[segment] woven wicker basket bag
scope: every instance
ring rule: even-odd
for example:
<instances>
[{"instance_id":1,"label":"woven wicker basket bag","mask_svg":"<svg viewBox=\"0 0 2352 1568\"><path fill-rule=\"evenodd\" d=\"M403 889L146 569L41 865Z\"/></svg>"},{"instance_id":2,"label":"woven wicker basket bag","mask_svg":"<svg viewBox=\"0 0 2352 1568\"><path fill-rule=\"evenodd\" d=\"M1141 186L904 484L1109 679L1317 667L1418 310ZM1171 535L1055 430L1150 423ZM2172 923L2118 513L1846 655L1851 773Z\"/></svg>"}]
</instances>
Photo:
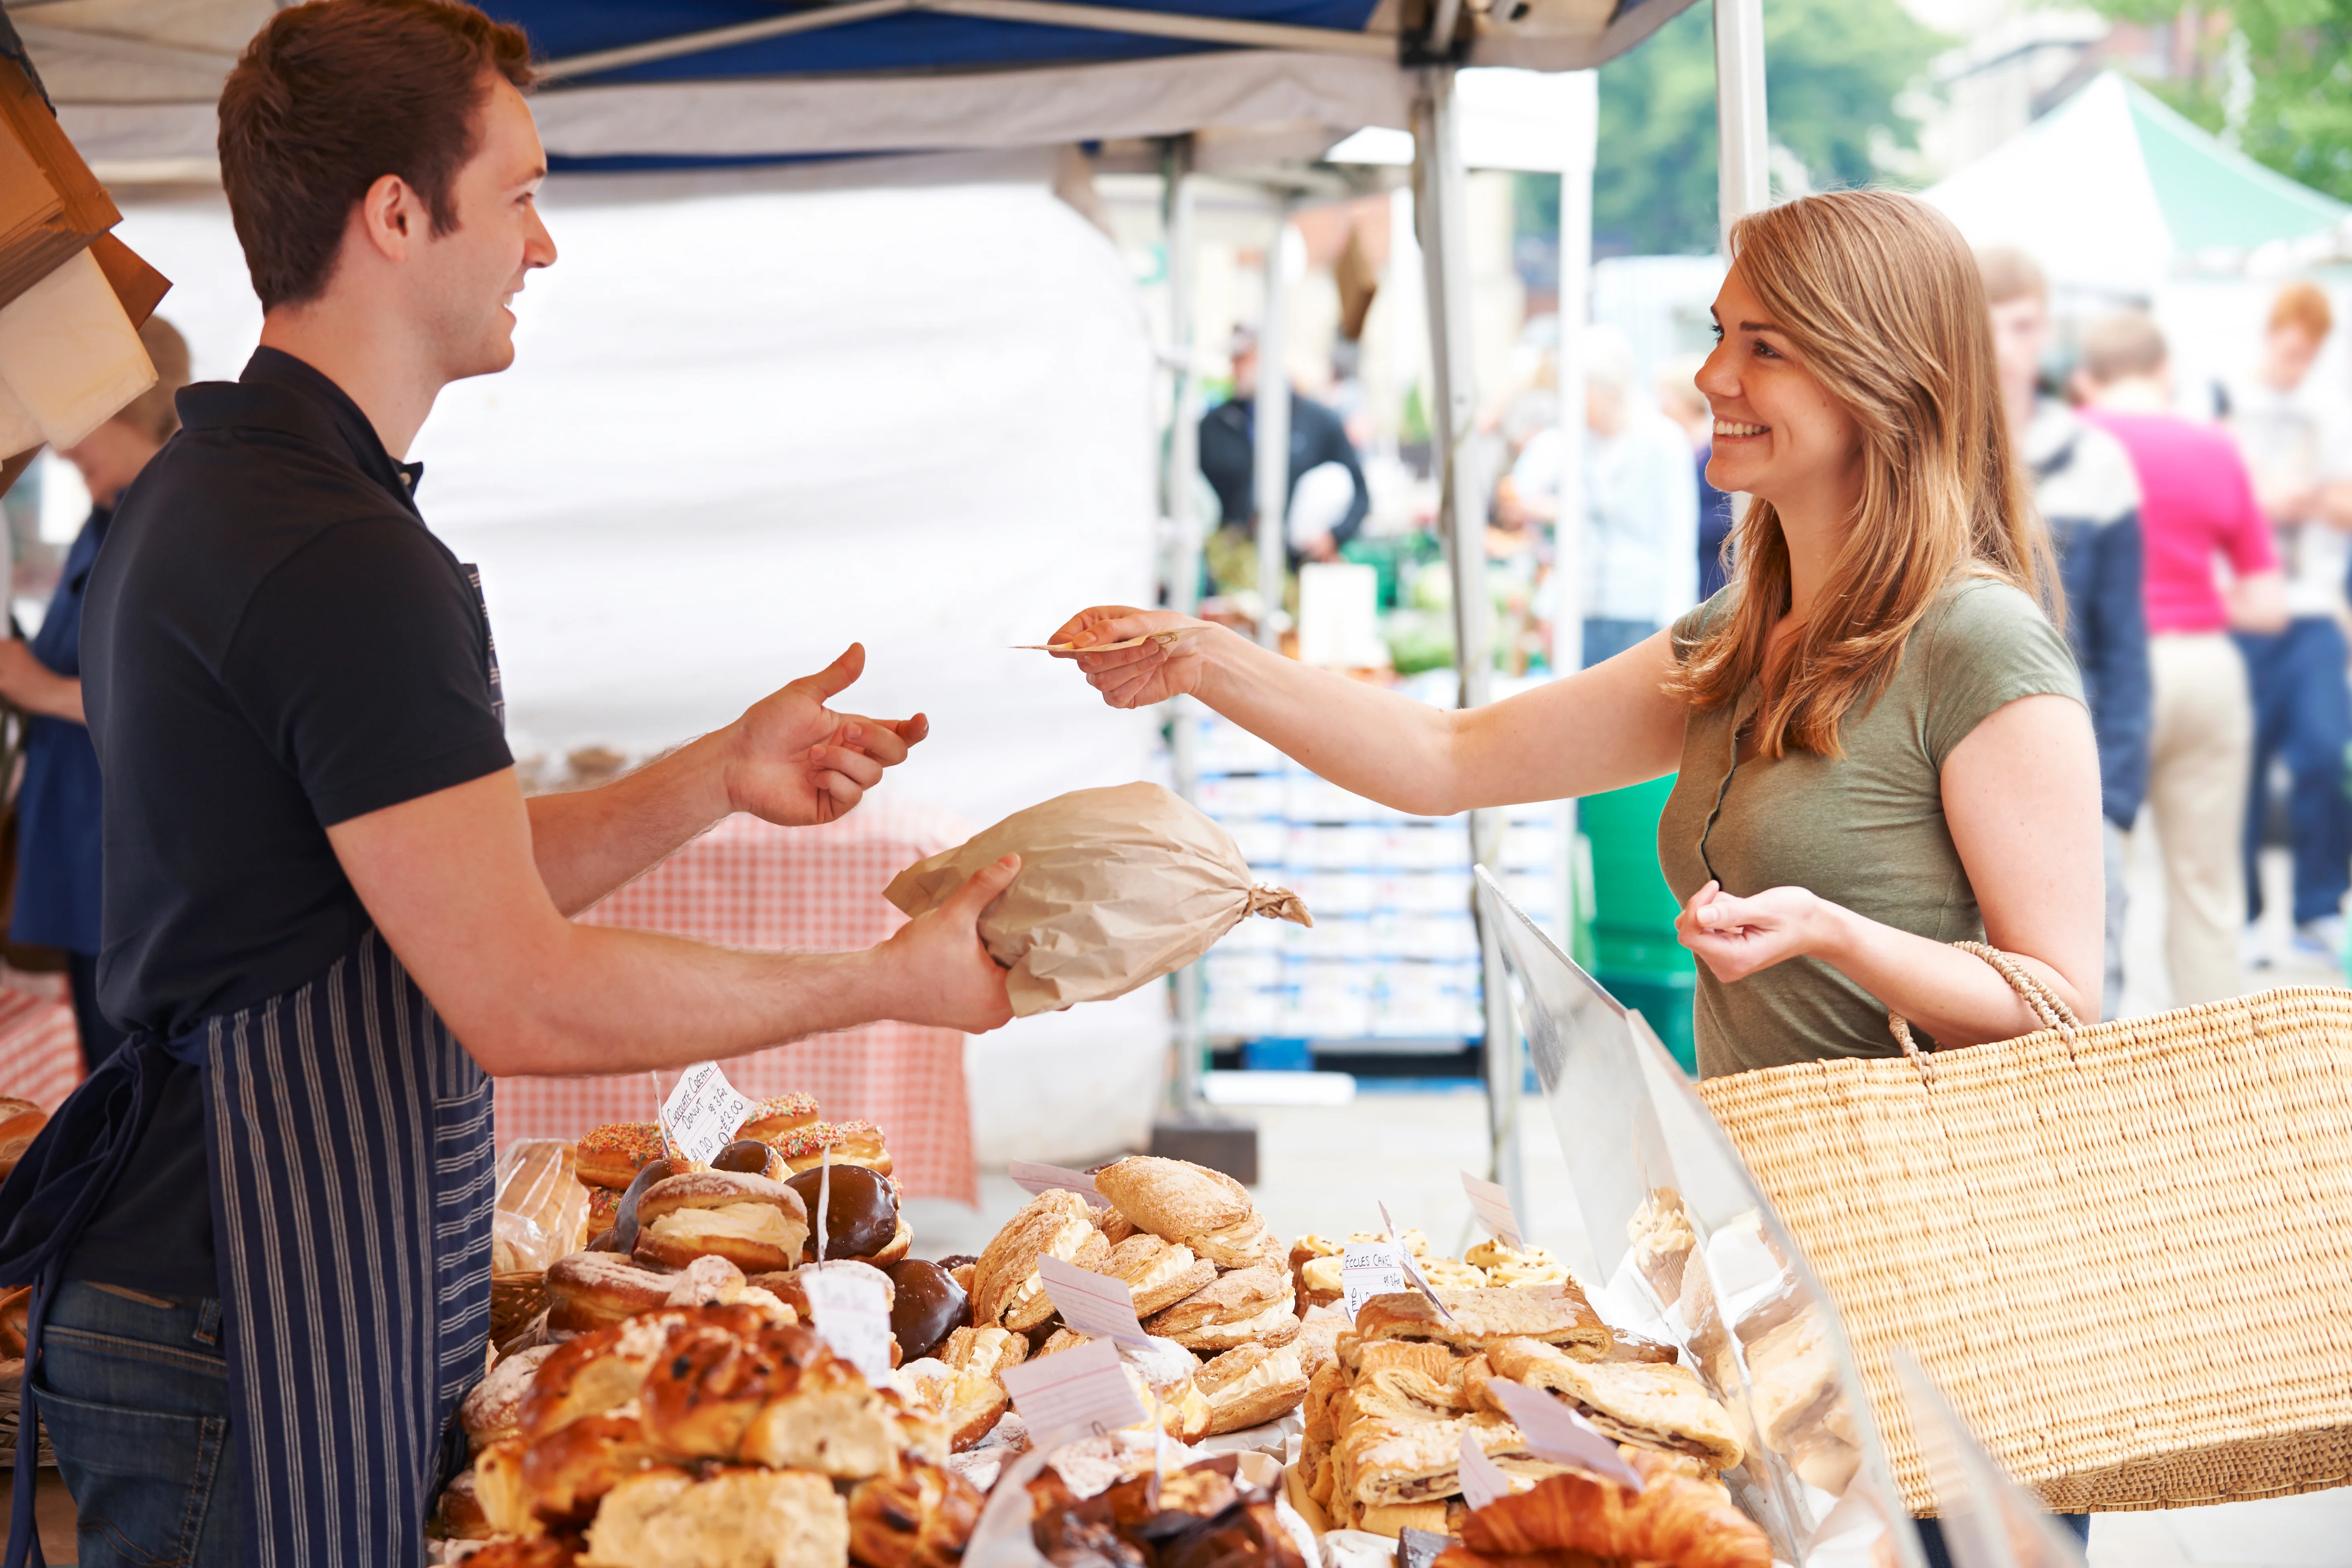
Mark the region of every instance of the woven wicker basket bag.
<instances>
[{"instance_id":1,"label":"woven wicker basket bag","mask_svg":"<svg viewBox=\"0 0 2352 1568\"><path fill-rule=\"evenodd\" d=\"M2298 987L2086 1028L1993 949L1961 943L2000 968L2049 1027L2008 1042L1921 1057L1896 1019L1905 1057L1801 1063L1715 1079L1698 1087L1836 1302L1864 1371L1900 1487L1916 1510L1932 1512L1932 1496L1889 1362L1895 1346L1908 1346L2010 1470L2063 1512L2175 1507L2318 1489L2352 1481L2352 992Z\"/></svg>"}]
</instances>

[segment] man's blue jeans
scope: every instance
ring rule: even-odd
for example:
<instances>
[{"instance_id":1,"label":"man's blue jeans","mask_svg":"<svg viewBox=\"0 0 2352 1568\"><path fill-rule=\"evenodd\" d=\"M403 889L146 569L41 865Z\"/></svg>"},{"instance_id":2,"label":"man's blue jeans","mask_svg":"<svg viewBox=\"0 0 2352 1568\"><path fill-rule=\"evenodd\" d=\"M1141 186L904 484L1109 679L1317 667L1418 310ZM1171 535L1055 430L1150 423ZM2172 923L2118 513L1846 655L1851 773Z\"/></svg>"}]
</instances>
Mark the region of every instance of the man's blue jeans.
<instances>
[{"instance_id":1,"label":"man's blue jeans","mask_svg":"<svg viewBox=\"0 0 2352 1568\"><path fill-rule=\"evenodd\" d=\"M2259 918L2263 903L2257 868L2270 768L2283 753L2292 779L2290 804L2294 860L2293 919L2297 925L2336 914L2352 882L2352 800L2346 794L2346 747L2352 742L2352 691L2347 685L2347 647L2343 633L2330 617L2296 617L2281 634L2236 636L2248 669L2254 720L2252 773L2245 828L2246 880L2249 921Z\"/></svg>"},{"instance_id":2,"label":"man's blue jeans","mask_svg":"<svg viewBox=\"0 0 2352 1568\"><path fill-rule=\"evenodd\" d=\"M231 1568L238 1562L238 1454L232 1427L220 1307L216 1300L178 1304L71 1280L62 1285L47 1320L37 1391L40 1413L79 1514L79 1563L85 1568Z\"/></svg>"}]
</instances>

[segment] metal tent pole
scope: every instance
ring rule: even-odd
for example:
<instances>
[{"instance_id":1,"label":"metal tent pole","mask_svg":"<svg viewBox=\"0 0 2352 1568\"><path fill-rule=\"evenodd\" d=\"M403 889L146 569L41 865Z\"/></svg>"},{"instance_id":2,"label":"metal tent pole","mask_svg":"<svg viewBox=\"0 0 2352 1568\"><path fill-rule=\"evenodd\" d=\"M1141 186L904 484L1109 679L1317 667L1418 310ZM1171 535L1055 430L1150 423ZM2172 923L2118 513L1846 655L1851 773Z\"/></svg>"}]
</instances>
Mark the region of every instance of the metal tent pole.
<instances>
[{"instance_id":1,"label":"metal tent pole","mask_svg":"<svg viewBox=\"0 0 2352 1568\"><path fill-rule=\"evenodd\" d=\"M1466 459L1475 405L1466 212L1466 174L1460 145L1455 68L1448 65L1427 68L1413 113L1415 200L1428 300L1433 374L1430 422L1440 472L1440 527L1451 564L1460 708L1483 706L1491 690L1494 620L1486 562L1486 500ZM1490 1135L1490 1175L1509 1193L1516 1212L1524 1212L1523 1175L1518 1153L1517 1114L1521 1072L1499 943L1473 899L1473 912L1479 928ZM1502 813L1485 808L1470 813L1471 852L1475 864L1496 868L1499 859Z\"/></svg>"},{"instance_id":2,"label":"metal tent pole","mask_svg":"<svg viewBox=\"0 0 2352 1568\"><path fill-rule=\"evenodd\" d=\"M1289 495L1290 396L1285 362L1286 241L1289 232L1290 198L1285 194L1276 197L1275 227L1265 255L1265 299L1257 341L1257 383L1254 402L1254 496L1257 524L1257 585L1264 607L1257 618L1257 639L1262 647L1279 647L1277 619L1283 610L1286 561L1286 518Z\"/></svg>"},{"instance_id":3,"label":"metal tent pole","mask_svg":"<svg viewBox=\"0 0 2352 1568\"><path fill-rule=\"evenodd\" d=\"M1717 85L1720 226L1727 253L1731 226L1739 218L1769 205L1769 151L1762 0L1713 0Z\"/></svg>"},{"instance_id":4,"label":"metal tent pole","mask_svg":"<svg viewBox=\"0 0 2352 1568\"><path fill-rule=\"evenodd\" d=\"M1163 476L1163 507L1170 529L1168 605L1187 616L1197 612L1202 552L1202 521L1198 510L1198 444L1196 349L1193 300L1196 190L1190 176L1191 138L1171 138L1163 148L1162 235L1169 300L1169 353L1171 371L1171 423ZM1200 1115L1203 1040L1201 1024L1202 976L1197 963L1178 970L1171 978L1174 1005L1174 1062L1169 1088L1169 1110L1180 1119ZM1190 802L1196 795L1199 707L1190 697L1178 697L1168 706L1171 758L1178 794Z\"/></svg>"}]
</instances>

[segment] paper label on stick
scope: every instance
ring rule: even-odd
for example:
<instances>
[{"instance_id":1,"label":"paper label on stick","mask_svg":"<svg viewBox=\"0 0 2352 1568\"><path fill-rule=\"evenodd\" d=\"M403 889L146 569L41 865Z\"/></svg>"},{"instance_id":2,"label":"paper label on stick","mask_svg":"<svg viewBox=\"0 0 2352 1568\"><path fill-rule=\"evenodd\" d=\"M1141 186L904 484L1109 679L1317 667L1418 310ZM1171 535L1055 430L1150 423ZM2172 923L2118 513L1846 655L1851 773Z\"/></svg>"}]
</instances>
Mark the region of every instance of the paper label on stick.
<instances>
[{"instance_id":1,"label":"paper label on stick","mask_svg":"<svg viewBox=\"0 0 2352 1568\"><path fill-rule=\"evenodd\" d=\"M687 1068L665 1102L662 1117L670 1140L685 1158L706 1166L741 1128L753 1103L731 1087L715 1062L703 1062Z\"/></svg>"},{"instance_id":2,"label":"paper label on stick","mask_svg":"<svg viewBox=\"0 0 2352 1568\"><path fill-rule=\"evenodd\" d=\"M1643 1479L1619 1456L1616 1445L1591 1425L1549 1394L1510 1381L1496 1378L1486 1385L1527 1440L1528 1450L1538 1458L1583 1469L1595 1476L1637 1491L1643 1489Z\"/></svg>"},{"instance_id":3,"label":"paper label on stick","mask_svg":"<svg viewBox=\"0 0 2352 1568\"><path fill-rule=\"evenodd\" d=\"M1420 1268L1409 1247L1398 1238L1398 1232L1391 1216L1383 1203L1379 1205L1387 1235L1394 1245L1397 1258L1414 1287L1427 1297L1448 1321L1453 1321L1453 1315Z\"/></svg>"},{"instance_id":4,"label":"paper label on stick","mask_svg":"<svg viewBox=\"0 0 2352 1568\"><path fill-rule=\"evenodd\" d=\"M1475 1510L1509 1494L1508 1479L1470 1434L1465 1432L1461 1438L1459 1477L1463 1497L1470 1508Z\"/></svg>"},{"instance_id":5,"label":"paper label on stick","mask_svg":"<svg viewBox=\"0 0 2352 1568\"><path fill-rule=\"evenodd\" d=\"M1507 1247L1516 1251L1523 1247L1522 1234L1506 1190L1499 1184L1475 1177L1465 1172L1461 1174L1462 1184L1477 1219L1489 1235Z\"/></svg>"},{"instance_id":6,"label":"paper label on stick","mask_svg":"<svg viewBox=\"0 0 2352 1568\"><path fill-rule=\"evenodd\" d=\"M1037 1267L1045 1290L1066 1327L1097 1341L1108 1340L1140 1346L1150 1343L1134 1310L1132 1290L1125 1281L1083 1268L1072 1263L1048 1256L1040 1258Z\"/></svg>"},{"instance_id":7,"label":"paper label on stick","mask_svg":"<svg viewBox=\"0 0 2352 1568\"><path fill-rule=\"evenodd\" d=\"M1034 1447L1041 1449L1141 1424L1146 1418L1113 1342L1101 1340L1004 1369L999 1378L1028 1427Z\"/></svg>"},{"instance_id":8,"label":"paper label on stick","mask_svg":"<svg viewBox=\"0 0 2352 1568\"><path fill-rule=\"evenodd\" d=\"M835 1354L852 1363L872 1385L887 1387L890 1378L890 1320L884 1281L863 1270L810 1268L800 1273L797 1279L810 1304L814 1331Z\"/></svg>"},{"instance_id":9,"label":"paper label on stick","mask_svg":"<svg viewBox=\"0 0 2352 1568\"><path fill-rule=\"evenodd\" d=\"M1388 1241L1347 1244L1343 1256L1341 1274L1344 1310L1351 1323L1366 1301L1379 1295L1402 1293L1410 1288L1401 1259L1404 1250L1401 1245Z\"/></svg>"},{"instance_id":10,"label":"paper label on stick","mask_svg":"<svg viewBox=\"0 0 2352 1568\"><path fill-rule=\"evenodd\" d=\"M1110 1206L1097 1190L1092 1176L1086 1173L1055 1165L1027 1162L1015 1161L1009 1163L1007 1173L1017 1185L1034 1196L1054 1190L1068 1190L1079 1194L1091 1206L1101 1208Z\"/></svg>"}]
</instances>

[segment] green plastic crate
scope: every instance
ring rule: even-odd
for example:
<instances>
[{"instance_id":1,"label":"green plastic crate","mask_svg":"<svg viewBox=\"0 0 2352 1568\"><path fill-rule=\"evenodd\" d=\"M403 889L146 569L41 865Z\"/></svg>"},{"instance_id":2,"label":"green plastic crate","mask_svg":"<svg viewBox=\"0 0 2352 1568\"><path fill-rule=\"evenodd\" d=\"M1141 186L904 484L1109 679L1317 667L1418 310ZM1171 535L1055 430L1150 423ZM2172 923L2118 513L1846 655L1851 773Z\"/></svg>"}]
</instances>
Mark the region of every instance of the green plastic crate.
<instances>
[{"instance_id":1,"label":"green plastic crate","mask_svg":"<svg viewBox=\"0 0 2352 1568\"><path fill-rule=\"evenodd\" d=\"M1625 789L1586 797L1579 805L1579 827L1589 847L1592 889L1591 932L1593 976L1619 1000L1640 1011L1685 1070L1696 1071L1691 1005L1696 984L1696 959L1676 939L1674 924L1681 910L1659 867L1656 847L1658 821L1675 782L1672 775Z\"/></svg>"}]
</instances>

